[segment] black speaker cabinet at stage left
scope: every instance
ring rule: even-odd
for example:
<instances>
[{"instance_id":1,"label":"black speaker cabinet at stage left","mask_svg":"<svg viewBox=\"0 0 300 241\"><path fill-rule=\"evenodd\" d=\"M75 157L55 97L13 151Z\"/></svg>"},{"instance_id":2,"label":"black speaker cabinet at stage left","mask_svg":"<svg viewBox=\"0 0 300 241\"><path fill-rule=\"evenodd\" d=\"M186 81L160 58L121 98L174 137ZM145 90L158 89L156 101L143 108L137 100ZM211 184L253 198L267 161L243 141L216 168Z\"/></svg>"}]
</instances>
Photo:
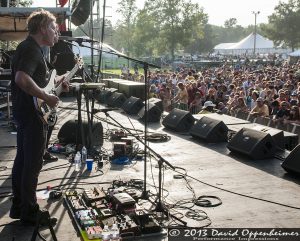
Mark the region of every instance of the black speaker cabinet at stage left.
<instances>
[{"instance_id":1,"label":"black speaker cabinet at stage left","mask_svg":"<svg viewBox=\"0 0 300 241\"><path fill-rule=\"evenodd\" d=\"M124 103L127 99L123 93L115 92L108 98L107 105L110 106L120 108L121 108Z\"/></svg>"},{"instance_id":2,"label":"black speaker cabinet at stage left","mask_svg":"<svg viewBox=\"0 0 300 241\"><path fill-rule=\"evenodd\" d=\"M76 26L78 26L84 24L88 18L91 11L92 4L95 2L92 0L76 0L73 2L72 9L71 22Z\"/></svg>"},{"instance_id":3,"label":"black speaker cabinet at stage left","mask_svg":"<svg viewBox=\"0 0 300 241\"><path fill-rule=\"evenodd\" d=\"M210 143L223 142L227 142L228 136L227 137L228 132L228 128L224 123L223 121L217 120L204 116L193 125L191 129L190 128L190 133L194 138L201 139L205 141Z\"/></svg>"},{"instance_id":4,"label":"black speaker cabinet at stage left","mask_svg":"<svg viewBox=\"0 0 300 241\"><path fill-rule=\"evenodd\" d=\"M61 144L62 143L70 144L72 143L83 144L81 132L82 131L77 129L80 128L78 124L78 120L70 120L66 122L65 122L62 126L58 133L58 138ZM91 145L89 146L102 146L103 144L103 128L101 122L98 122L93 124L91 132L92 136L91 137ZM84 136L84 141L86 144L89 142L88 133L88 125L87 121L82 121L82 124ZM77 135L78 132L78 137Z\"/></svg>"},{"instance_id":5,"label":"black speaker cabinet at stage left","mask_svg":"<svg viewBox=\"0 0 300 241\"><path fill-rule=\"evenodd\" d=\"M235 152L246 155L255 160L267 159L273 157L276 151L276 145L273 139L270 134L263 132L247 128L243 128L235 134L230 141L227 146L230 151Z\"/></svg>"},{"instance_id":6,"label":"black speaker cabinet at stage left","mask_svg":"<svg viewBox=\"0 0 300 241\"><path fill-rule=\"evenodd\" d=\"M300 144L296 146L290 153L281 165L286 171L291 173L299 175L300 173Z\"/></svg>"},{"instance_id":7,"label":"black speaker cabinet at stage left","mask_svg":"<svg viewBox=\"0 0 300 241\"><path fill-rule=\"evenodd\" d=\"M177 109L175 108L165 117L162 123L165 127L176 131L179 132L185 132L189 131L193 124L194 124L195 120L191 113L188 111Z\"/></svg>"},{"instance_id":8,"label":"black speaker cabinet at stage left","mask_svg":"<svg viewBox=\"0 0 300 241\"><path fill-rule=\"evenodd\" d=\"M142 107L138 114L138 115L144 123L147 118L147 122L159 122L161 117L162 112L161 112L160 108L156 105L151 103L148 103L147 107L146 105L146 109L145 111L145 106L143 109Z\"/></svg>"},{"instance_id":9,"label":"black speaker cabinet at stage left","mask_svg":"<svg viewBox=\"0 0 300 241\"><path fill-rule=\"evenodd\" d=\"M122 106L122 109L128 114L137 114L144 106L144 105L141 99L136 97L131 96L131 97L126 100Z\"/></svg>"}]
</instances>

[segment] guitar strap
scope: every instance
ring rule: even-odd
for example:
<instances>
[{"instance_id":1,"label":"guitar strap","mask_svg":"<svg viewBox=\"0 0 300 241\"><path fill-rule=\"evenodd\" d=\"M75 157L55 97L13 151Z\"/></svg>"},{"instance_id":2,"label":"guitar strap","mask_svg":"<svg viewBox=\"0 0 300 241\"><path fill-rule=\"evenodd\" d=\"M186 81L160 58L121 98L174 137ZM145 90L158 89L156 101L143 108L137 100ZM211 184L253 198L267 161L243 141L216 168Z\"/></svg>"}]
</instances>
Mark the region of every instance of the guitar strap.
<instances>
[{"instance_id":1,"label":"guitar strap","mask_svg":"<svg viewBox=\"0 0 300 241\"><path fill-rule=\"evenodd\" d=\"M50 48L48 46L45 46L44 48L40 47L41 53L42 53L43 60L46 68L46 79L49 79L49 75L50 75L49 65L51 67L51 65L50 62L47 59L44 52L48 50L45 49L44 48ZM43 51L43 49L45 50Z\"/></svg>"},{"instance_id":2,"label":"guitar strap","mask_svg":"<svg viewBox=\"0 0 300 241\"><path fill-rule=\"evenodd\" d=\"M46 79L49 79L50 72L49 67L49 65L51 69L54 69L54 66L49 62L45 56L43 49L41 47L41 51L44 62L46 69ZM47 139L48 129L50 126L54 126L57 120L57 115L56 111L52 111L51 114L51 116L52 122L48 122L47 126L46 137Z\"/></svg>"}]
</instances>

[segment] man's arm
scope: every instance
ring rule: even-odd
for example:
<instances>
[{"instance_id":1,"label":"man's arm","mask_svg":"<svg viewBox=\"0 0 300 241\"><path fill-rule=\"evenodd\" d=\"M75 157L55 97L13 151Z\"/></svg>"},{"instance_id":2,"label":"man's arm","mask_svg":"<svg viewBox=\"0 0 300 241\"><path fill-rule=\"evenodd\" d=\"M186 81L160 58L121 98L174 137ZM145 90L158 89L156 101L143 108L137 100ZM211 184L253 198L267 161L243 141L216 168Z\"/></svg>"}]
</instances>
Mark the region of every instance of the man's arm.
<instances>
[{"instance_id":1,"label":"man's arm","mask_svg":"<svg viewBox=\"0 0 300 241\"><path fill-rule=\"evenodd\" d=\"M15 78L15 83L25 92L29 94L45 101L47 105L48 105L53 108L54 107L58 104L59 100L59 99L57 96L50 94L47 93L37 86L35 82L33 80L29 75L22 71L17 71Z\"/></svg>"}]
</instances>

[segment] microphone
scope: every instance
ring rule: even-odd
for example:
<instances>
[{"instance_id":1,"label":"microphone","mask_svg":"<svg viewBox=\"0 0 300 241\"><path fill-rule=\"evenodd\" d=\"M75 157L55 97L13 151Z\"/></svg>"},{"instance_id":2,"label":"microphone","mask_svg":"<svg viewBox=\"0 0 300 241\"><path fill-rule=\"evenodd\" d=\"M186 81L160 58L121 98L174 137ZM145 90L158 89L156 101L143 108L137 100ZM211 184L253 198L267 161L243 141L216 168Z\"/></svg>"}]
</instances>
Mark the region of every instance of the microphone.
<instances>
[{"instance_id":1,"label":"microphone","mask_svg":"<svg viewBox=\"0 0 300 241\"><path fill-rule=\"evenodd\" d=\"M106 113L110 111L119 110L119 108L109 108L97 109L93 108L95 109L92 109L92 113L95 114L99 112L101 112Z\"/></svg>"},{"instance_id":2,"label":"microphone","mask_svg":"<svg viewBox=\"0 0 300 241\"><path fill-rule=\"evenodd\" d=\"M66 44L71 45L77 47L79 46L75 44L72 44L74 43L67 41L69 40L59 40Z\"/></svg>"},{"instance_id":3,"label":"microphone","mask_svg":"<svg viewBox=\"0 0 300 241\"><path fill-rule=\"evenodd\" d=\"M86 38L73 37L65 36L59 36L59 38L57 39L64 41L73 41L78 43L79 44L83 43L84 42L92 43L97 42L98 42L98 41Z\"/></svg>"}]
</instances>

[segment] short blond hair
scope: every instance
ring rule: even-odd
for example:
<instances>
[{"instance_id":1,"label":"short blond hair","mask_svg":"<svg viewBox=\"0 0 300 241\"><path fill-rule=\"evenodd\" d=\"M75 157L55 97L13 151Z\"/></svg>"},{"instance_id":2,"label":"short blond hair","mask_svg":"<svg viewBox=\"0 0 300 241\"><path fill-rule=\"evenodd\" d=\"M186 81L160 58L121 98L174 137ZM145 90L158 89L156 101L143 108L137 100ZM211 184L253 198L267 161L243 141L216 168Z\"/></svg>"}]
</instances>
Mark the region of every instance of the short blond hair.
<instances>
[{"instance_id":1,"label":"short blond hair","mask_svg":"<svg viewBox=\"0 0 300 241\"><path fill-rule=\"evenodd\" d=\"M43 9L40 9L31 13L27 20L27 27L30 34L36 34L41 28L45 27L51 23L51 22L56 21L56 17L51 13L50 12Z\"/></svg>"}]
</instances>

